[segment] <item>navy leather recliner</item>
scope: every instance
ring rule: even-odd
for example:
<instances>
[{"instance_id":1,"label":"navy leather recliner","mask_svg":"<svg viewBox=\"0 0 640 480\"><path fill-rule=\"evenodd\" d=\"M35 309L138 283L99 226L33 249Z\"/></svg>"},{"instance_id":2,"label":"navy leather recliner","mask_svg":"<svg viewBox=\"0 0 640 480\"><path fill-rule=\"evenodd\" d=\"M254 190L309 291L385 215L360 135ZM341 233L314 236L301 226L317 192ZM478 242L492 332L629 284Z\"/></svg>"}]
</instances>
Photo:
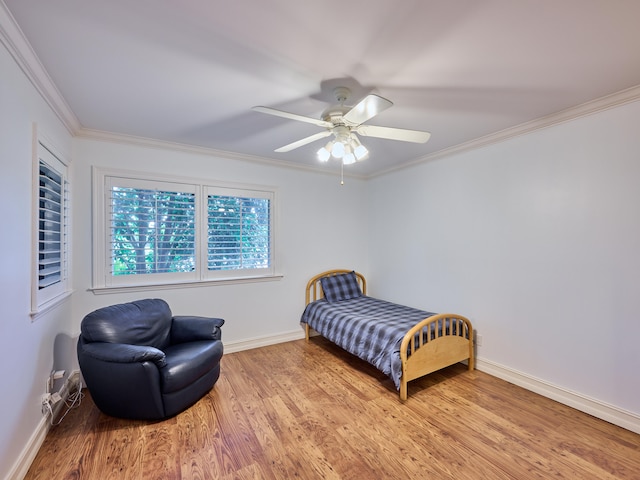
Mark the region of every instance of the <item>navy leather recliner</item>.
<instances>
[{"instance_id":1,"label":"navy leather recliner","mask_svg":"<svg viewBox=\"0 0 640 480\"><path fill-rule=\"evenodd\" d=\"M221 339L221 329L224 319L192 316L173 316L168 304L162 299L146 299L102 308L87 314L81 322L81 332L77 345L79 365L87 387L97 407L106 414L116 417L135 419L157 420L173 416L192 405L208 392L219 378L223 346Z\"/></svg>"}]
</instances>

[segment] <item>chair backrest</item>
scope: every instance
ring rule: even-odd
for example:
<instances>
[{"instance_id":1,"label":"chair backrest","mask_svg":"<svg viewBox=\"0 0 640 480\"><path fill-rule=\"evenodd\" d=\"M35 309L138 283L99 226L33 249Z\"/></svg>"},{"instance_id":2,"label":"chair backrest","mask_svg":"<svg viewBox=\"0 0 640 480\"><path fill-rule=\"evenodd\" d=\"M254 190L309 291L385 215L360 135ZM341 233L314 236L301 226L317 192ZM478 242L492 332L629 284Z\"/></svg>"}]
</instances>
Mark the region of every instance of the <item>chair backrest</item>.
<instances>
[{"instance_id":1,"label":"chair backrest","mask_svg":"<svg viewBox=\"0 0 640 480\"><path fill-rule=\"evenodd\" d=\"M167 303L161 299L144 299L132 302L104 307L94 311L85 316L81 324L81 334L86 342L97 342L118 343L151 346L163 350L170 342L170 331L172 319L172 313Z\"/></svg>"}]
</instances>

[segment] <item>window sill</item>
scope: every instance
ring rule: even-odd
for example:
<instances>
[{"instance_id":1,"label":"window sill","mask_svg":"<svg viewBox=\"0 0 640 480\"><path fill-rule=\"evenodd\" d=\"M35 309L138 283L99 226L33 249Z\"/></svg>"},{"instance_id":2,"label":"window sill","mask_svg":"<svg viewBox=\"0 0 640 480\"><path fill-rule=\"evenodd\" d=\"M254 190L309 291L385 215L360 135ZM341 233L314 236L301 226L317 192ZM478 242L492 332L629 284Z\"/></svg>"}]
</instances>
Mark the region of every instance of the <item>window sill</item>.
<instances>
[{"instance_id":1,"label":"window sill","mask_svg":"<svg viewBox=\"0 0 640 480\"><path fill-rule=\"evenodd\" d=\"M175 282L152 284L126 285L108 286L93 287L87 290L97 295L140 291L163 290L169 290L187 288L193 288L222 285L227 285L262 282L278 281L283 278L283 274L274 274L274 275L255 277L230 278L213 280L182 282Z\"/></svg>"},{"instance_id":2,"label":"window sill","mask_svg":"<svg viewBox=\"0 0 640 480\"><path fill-rule=\"evenodd\" d=\"M59 295L44 303L38 306L36 310L32 310L29 314L32 322L34 322L47 313L62 303L66 299L72 295L73 291L71 290L67 290Z\"/></svg>"}]
</instances>

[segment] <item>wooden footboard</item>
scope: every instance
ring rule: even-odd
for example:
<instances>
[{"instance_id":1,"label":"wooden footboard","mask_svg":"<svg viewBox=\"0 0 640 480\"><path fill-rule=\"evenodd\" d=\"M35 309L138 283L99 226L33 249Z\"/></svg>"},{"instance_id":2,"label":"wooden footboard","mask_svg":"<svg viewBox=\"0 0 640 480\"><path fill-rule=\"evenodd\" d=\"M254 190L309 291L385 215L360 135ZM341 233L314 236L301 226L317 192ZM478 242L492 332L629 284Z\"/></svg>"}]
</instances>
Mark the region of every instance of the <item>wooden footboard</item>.
<instances>
[{"instance_id":1,"label":"wooden footboard","mask_svg":"<svg viewBox=\"0 0 640 480\"><path fill-rule=\"evenodd\" d=\"M470 321L461 315L446 313L429 317L420 322L407 332L401 344L400 353L402 364L402 374L400 390L400 399L404 401L407 397L407 385L410 381L461 361L468 360L468 370L474 370L473 333L473 329Z\"/></svg>"}]
</instances>

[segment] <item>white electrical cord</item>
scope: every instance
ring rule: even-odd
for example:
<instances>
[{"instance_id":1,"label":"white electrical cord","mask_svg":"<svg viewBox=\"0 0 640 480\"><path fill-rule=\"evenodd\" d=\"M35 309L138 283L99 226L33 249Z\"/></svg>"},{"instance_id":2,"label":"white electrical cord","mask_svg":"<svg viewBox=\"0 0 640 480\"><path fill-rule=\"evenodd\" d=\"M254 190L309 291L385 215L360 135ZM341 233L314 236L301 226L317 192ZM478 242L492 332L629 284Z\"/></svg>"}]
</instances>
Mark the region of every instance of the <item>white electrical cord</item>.
<instances>
[{"instance_id":1,"label":"white electrical cord","mask_svg":"<svg viewBox=\"0 0 640 480\"><path fill-rule=\"evenodd\" d=\"M55 422L53 421L54 417L53 410L50 402L48 401L44 404L49 412L50 418L50 422L51 426L59 425L69 412L71 409L79 407L84 396L82 392L82 383L80 382L75 392L71 393L65 401L65 404L67 408L64 414Z\"/></svg>"}]
</instances>

